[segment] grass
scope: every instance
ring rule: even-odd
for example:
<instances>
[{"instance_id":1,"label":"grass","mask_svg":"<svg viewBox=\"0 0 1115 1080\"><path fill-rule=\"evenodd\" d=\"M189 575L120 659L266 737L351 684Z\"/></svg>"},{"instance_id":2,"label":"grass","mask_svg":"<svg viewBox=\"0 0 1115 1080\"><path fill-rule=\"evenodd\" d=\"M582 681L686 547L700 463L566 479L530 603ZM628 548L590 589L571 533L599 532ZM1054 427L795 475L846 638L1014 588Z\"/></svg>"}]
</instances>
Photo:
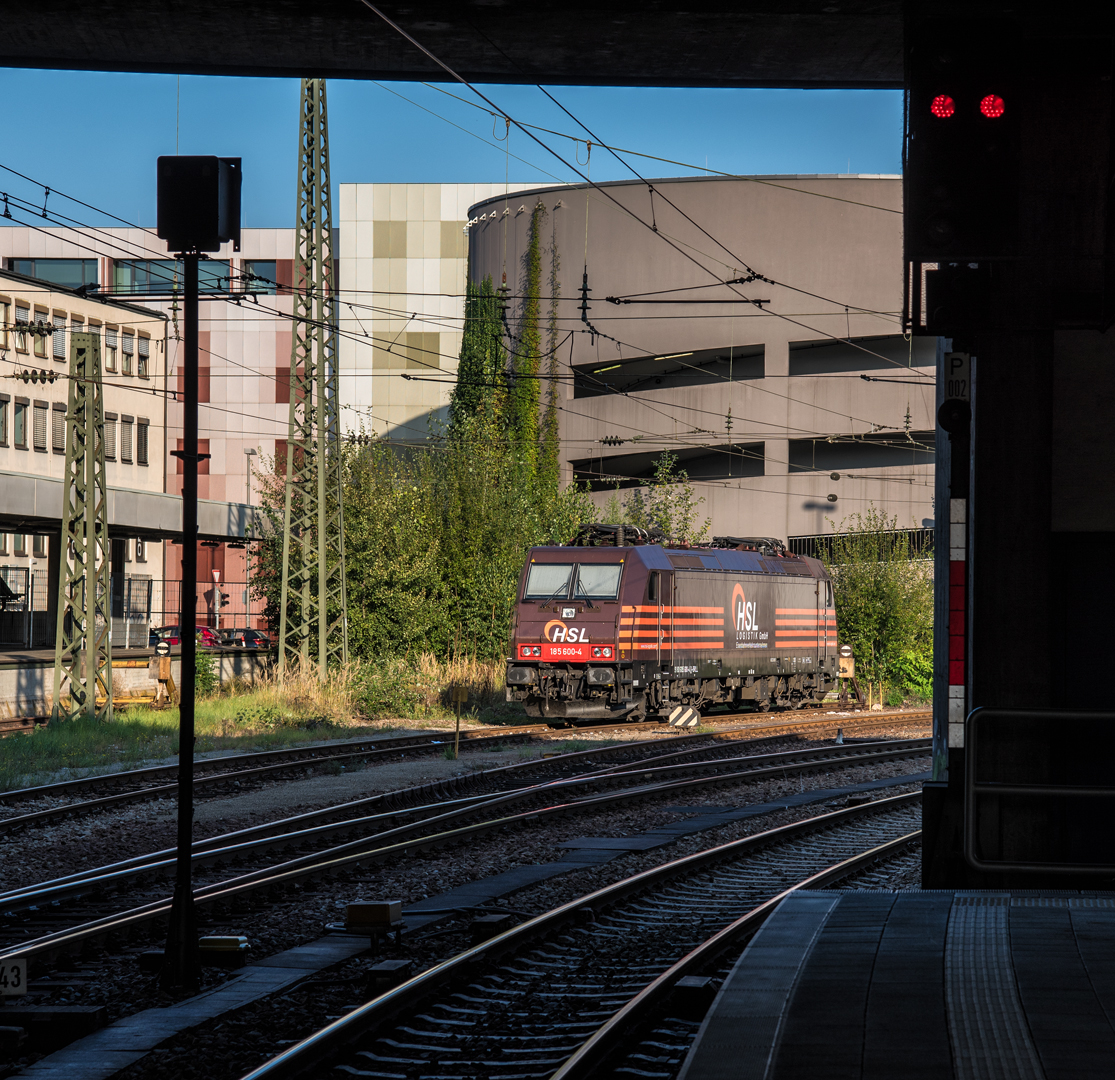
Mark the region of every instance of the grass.
<instances>
[{"instance_id":1,"label":"grass","mask_svg":"<svg viewBox=\"0 0 1115 1080\"><path fill-rule=\"evenodd\" d=\"M247 752L308 744L316 741L355 738L373 732L382 734L401 726L445 728L456 721L451 689L456 684L469 689L469 703L462 715L462 726L523 723L527 719L521 710L503 702L503 663L482 663L466 658L446 663L423 655L412 661L394 659L372 664L353 663L330 672L324 684L311 672L289 671L283 680L268 678L227 686L217 693L197 700L195 708L196 752L222 751ZM158 710L141 705L118 709L113 723L105 724L81 720L38 728L30 735L13 736L0 741L0 791L162 761L178 755L178 708Z\"/></svg>"}]
</instances>

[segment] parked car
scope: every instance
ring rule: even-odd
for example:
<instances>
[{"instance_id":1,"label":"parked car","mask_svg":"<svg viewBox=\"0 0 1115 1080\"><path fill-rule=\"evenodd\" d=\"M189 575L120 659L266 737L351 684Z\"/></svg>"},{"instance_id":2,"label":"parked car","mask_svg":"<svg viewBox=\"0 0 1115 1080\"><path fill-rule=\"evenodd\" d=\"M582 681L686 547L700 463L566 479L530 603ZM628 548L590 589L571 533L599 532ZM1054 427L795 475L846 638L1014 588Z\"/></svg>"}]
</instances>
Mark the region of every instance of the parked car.
<instances>
[{"instance_id":1,"label":"parked car","mask_svg":"<svg viewBox=\"0 0 1115 1080\"><path fill-rule=\"evenodd\" d=\"M149 647L155 647L161 640L171 645L180 645L179 625L172 625L156 628L152 628L149 633ZM208 627L197 627L197 642L200 647L207 648L221 647L221 641L216 632Z\"/></svg>"},{"instance_id":2,"label":"parked car","mask_svg":"<svg viewBox=\"0 0 1115 1080\"><path fill-rule=\"evenodd\" d=\"M221 632L222 643L227 646L249 649L265 649L270 648L271 644L270 638L265 632L249 628L235 628Z\"/></svg>"}]
</instances>

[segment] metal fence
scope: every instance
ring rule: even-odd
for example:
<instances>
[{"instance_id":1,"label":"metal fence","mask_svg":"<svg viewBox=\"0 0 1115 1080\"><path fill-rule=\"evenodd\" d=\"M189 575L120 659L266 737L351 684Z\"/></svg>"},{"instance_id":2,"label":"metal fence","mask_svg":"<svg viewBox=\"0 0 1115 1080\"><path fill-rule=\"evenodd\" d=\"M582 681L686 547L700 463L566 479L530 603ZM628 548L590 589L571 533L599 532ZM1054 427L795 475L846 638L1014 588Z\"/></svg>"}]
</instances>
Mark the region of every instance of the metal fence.
<instances>
[{"instance_id":1,"label":"metal fence","mask_svg":"<svg viewBox=\"0 0 1115 1080\"><path fill-rule=\"evenodd\" d=\"M792 536L788 538L788 547L792 554L818 558L832 558L837 534L826 534L803 536ZM909 541L911 552L917 557L929 557L934 541L934 528L922 528L920 529L896 530L888 534L897 540L905 538Z\"/></svg>"},{"instance_id":2,"label":"metal fence","mask_svg":"<svg viewBox=\"0 0 1115 1080\"><path fill-rule=\"evenodd\" d=\"M47 568L32 570L25 566L0 566L0 579L5 584L0 589L0 649L49 648L54 647L56 628L56 598L50 585ZM114 648L142 648L148 645L150 628L179 624L183 582L154 579L140 575L118 574L111 577L112 644ZM197 625L221 629L259 625L264 604L250 597L248 582L198 582L196 588Z\"/></svg>"},{"instance_id":3,"label":"metal fence","mask_svg":"<svg viewBox=\"0 0 1115 1080\"><path fill-rule=\"evenodd\" d=\"M45 569L33 572L28 567L12 566L0 566L0 578L6 588L0 588L0 648L38 648L53 645L55 628L50 617L53 609L49 596L48 577Z\"/></svg>"}]
</instances>

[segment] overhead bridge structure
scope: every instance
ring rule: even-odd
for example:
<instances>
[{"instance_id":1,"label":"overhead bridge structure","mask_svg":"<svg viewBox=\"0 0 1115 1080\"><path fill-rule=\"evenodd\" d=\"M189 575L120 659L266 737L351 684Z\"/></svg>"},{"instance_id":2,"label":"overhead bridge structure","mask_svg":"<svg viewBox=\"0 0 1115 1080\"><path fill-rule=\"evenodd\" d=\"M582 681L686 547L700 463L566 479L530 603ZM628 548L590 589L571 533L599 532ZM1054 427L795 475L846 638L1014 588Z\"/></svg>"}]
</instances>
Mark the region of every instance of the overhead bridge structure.
<instances>
[{"instance_id":1,"label":"overhead bridge structure","mask_svg":"<svg viewBox=\"0 0 1115 1080\"><path fill-rule=\"evenodd\" d=\"M476 82L657 86L869 87L897 88L903 85L902 4L894 0L768 0L690 4L617 0L603 4L565 0L541 5L520 0L477 0L375 4L377 8L463 77ZM204 0L186 5L159 0L89 5L73 0L15 0L5 7L10 16L0 66L16 66L230 75L420 80L443 79L446 73L359 0L249 0L238 3Z\"/></svg>"}]
</instances>

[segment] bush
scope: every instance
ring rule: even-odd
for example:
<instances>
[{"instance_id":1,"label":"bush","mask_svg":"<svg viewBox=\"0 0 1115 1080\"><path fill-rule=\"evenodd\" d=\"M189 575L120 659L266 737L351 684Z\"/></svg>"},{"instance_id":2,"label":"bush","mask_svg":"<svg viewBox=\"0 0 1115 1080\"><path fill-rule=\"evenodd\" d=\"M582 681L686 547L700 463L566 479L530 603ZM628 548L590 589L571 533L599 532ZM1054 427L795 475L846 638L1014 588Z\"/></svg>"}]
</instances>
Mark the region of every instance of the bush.
<instances>
[{"instance_id":1,"label":"bush","mask_svg":"<svg viewBox=\"0 0 1115 1080\"><path fill-rule=\"evenodd\" d=\"M206 651L199 648L196 653L195 674L195 693L199 696L205 697L210 696L218 692L220 688L218 663L215 654Z\"/></svg>"},{"instance_id":2,"label":"bush","mask_svg":"<svg viewBox=\"0 0 1115 1080\"><path fill-rule=\"evenodd\" d=\"M896 529L897 521L873 507L865 514L856 514L836 525L832 548L822 557L832 578L840 642L851 645L858 676L870 684L892 687L900 699L904 690L924 698L932 698L933 576L931 558L914 553L907 534ZM888 697L884 689L879 697Z\"/></svg>"}]
</instances>

